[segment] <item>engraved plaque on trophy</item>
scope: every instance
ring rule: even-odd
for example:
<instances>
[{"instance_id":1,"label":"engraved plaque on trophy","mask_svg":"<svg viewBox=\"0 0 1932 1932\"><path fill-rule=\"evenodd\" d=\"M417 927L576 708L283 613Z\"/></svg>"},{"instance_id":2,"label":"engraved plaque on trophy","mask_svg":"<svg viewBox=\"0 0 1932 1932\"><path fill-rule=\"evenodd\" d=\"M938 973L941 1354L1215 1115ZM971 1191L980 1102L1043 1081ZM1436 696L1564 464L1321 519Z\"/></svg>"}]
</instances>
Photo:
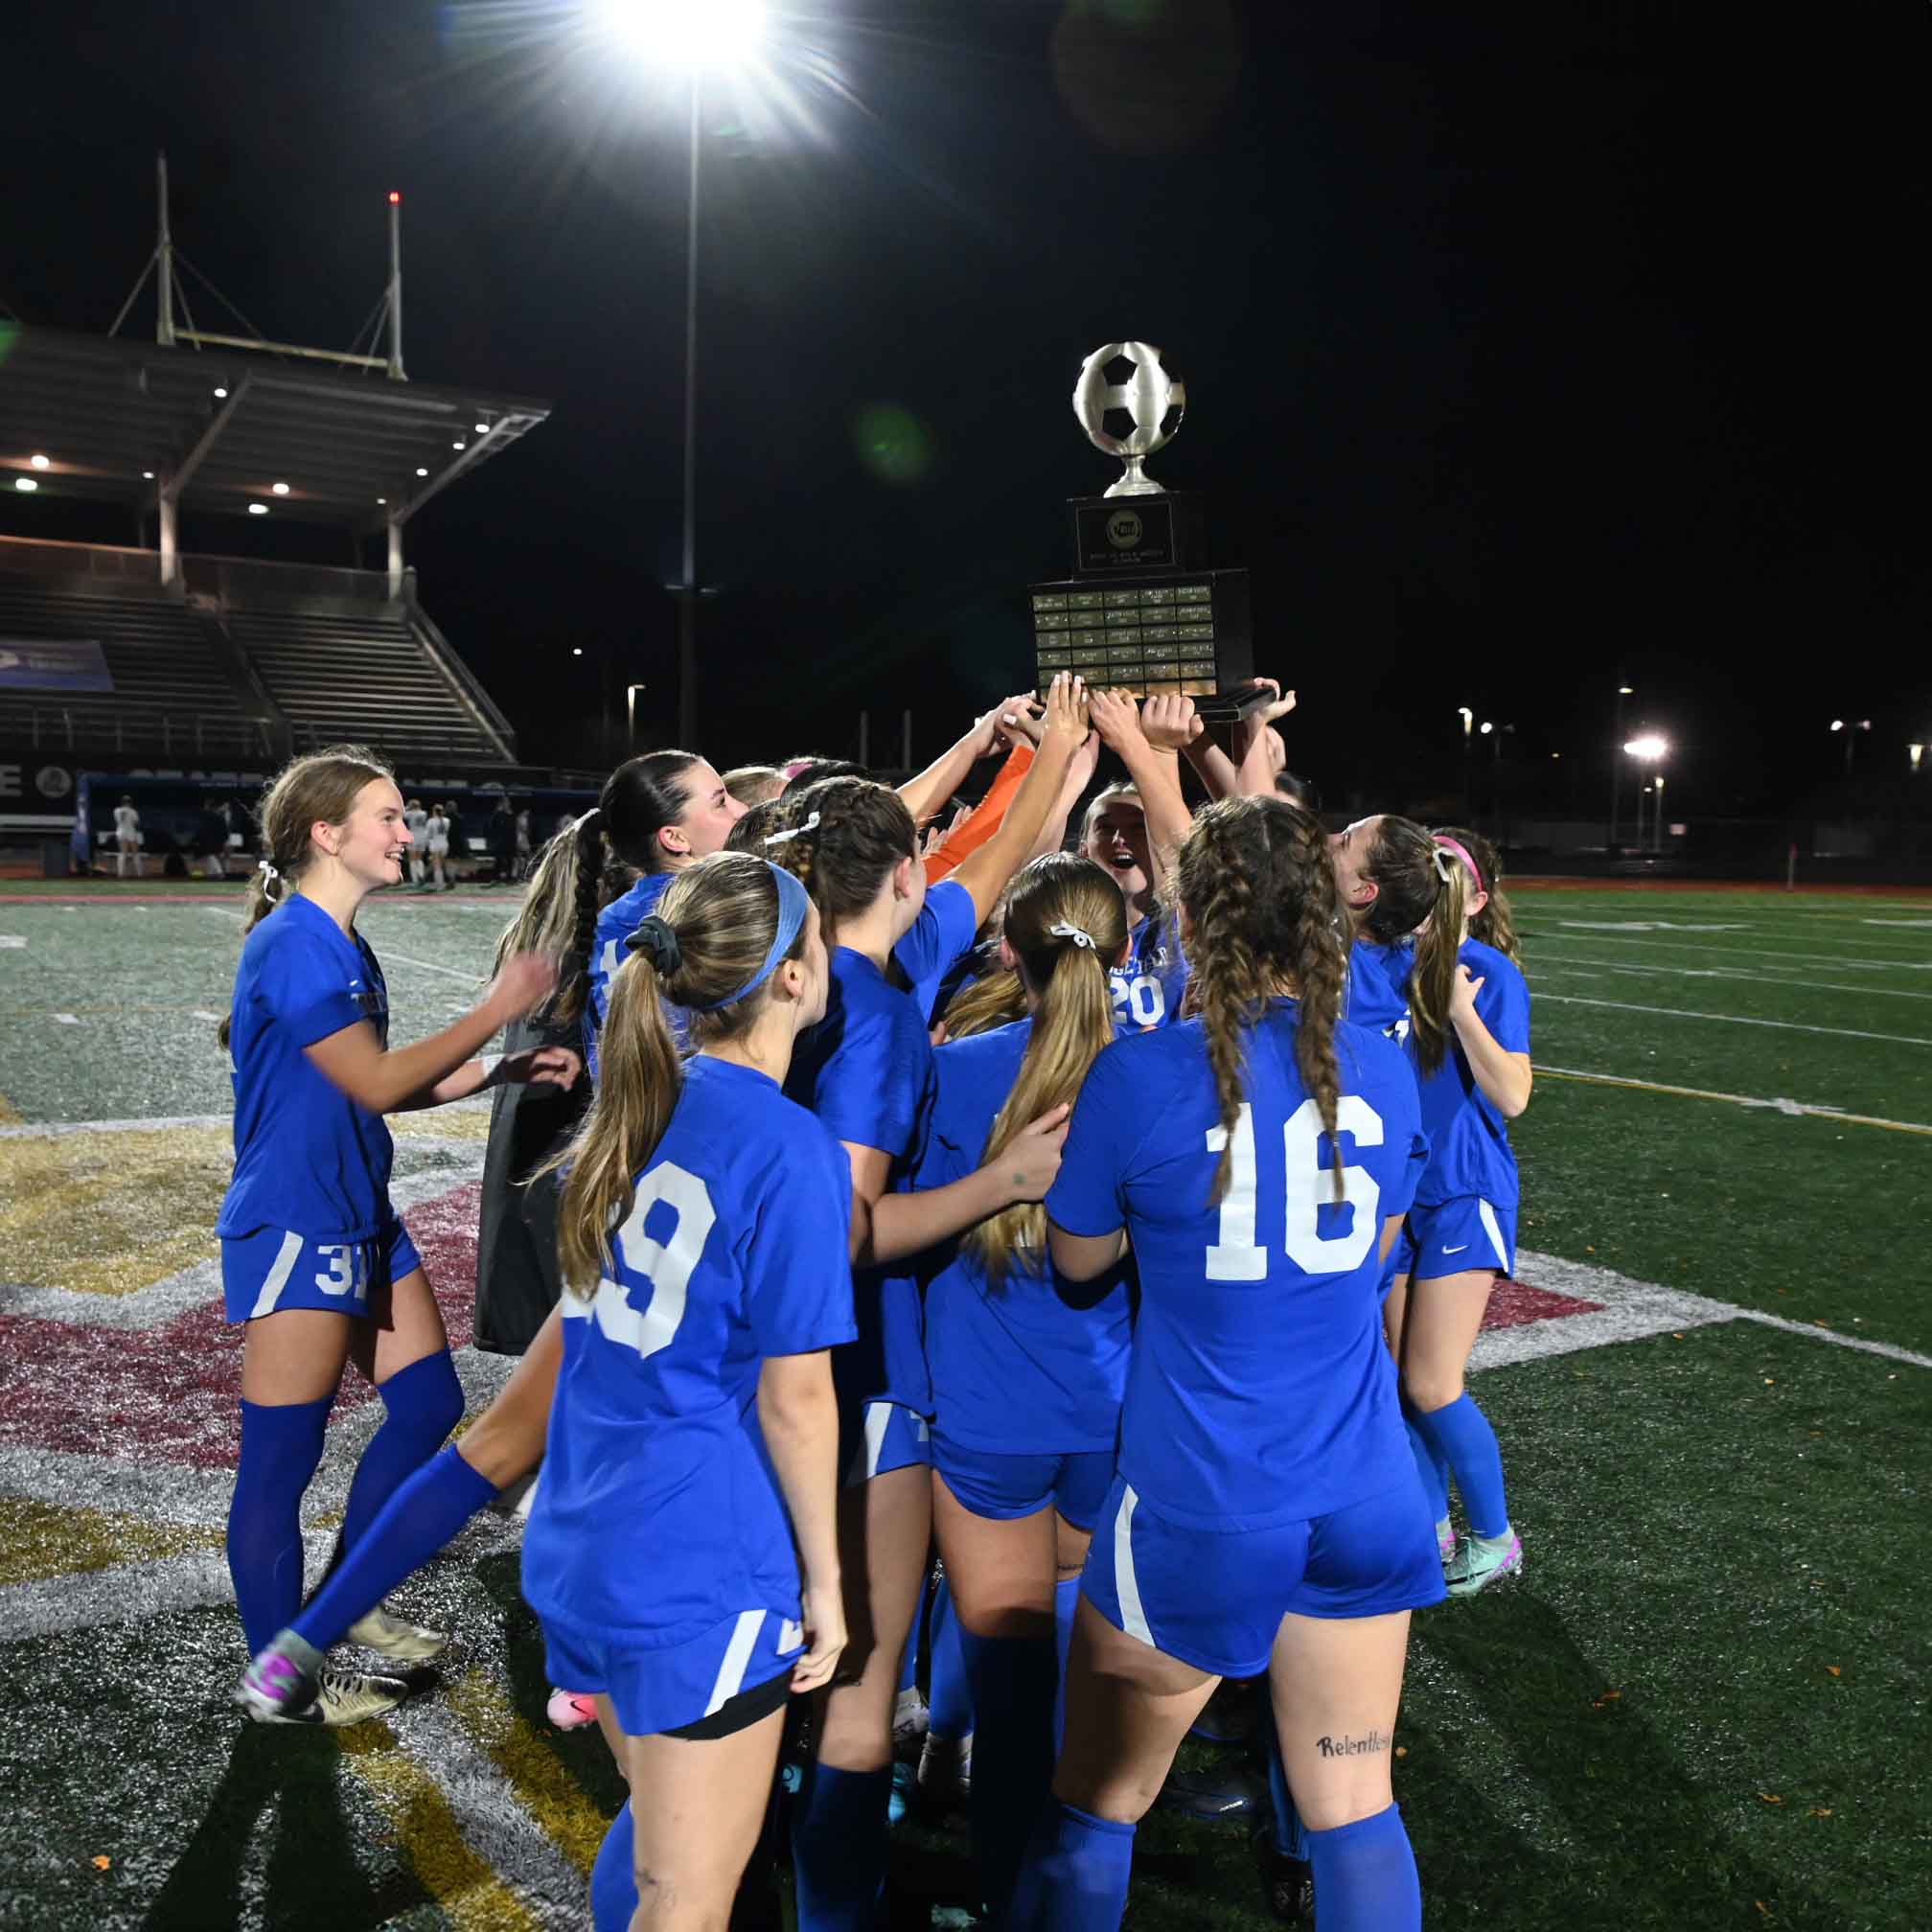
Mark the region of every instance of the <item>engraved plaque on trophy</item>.
<instances>
[{"instance_id":1,"label":"engraved plaque on trophy","mask_svg":"<svg viewBox=\"0 0 1932 1932\"><path fill-rule=\"evenodd\" d=\"M1190 493L1169 493L1145 473L1144 462L1172 440L1185 412L1185 388L1163 369L1160 350L1146 343L1107 344L1085 360L1073 392L1073 409L1092 444L1121 461L1123 473L1103 495L1070 499L1074 578L1031 586L1037 683L1043 687L1058 671L1070 670L1095 683L1146 695L1167 692L1206 695L1236 685L1253 677L1248 572L1208 567L1201 497Z\"/></svg>"}]
</instances>

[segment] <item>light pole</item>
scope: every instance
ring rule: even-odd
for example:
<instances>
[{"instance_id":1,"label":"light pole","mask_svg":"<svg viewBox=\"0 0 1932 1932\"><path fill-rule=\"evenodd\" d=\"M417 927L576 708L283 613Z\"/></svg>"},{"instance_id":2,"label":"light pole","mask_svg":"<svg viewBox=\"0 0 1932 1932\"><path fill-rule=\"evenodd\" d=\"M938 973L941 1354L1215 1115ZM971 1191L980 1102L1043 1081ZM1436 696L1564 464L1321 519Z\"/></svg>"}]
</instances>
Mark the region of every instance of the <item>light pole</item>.
<instances>
[{"instance_id":1,"label":"light pole","mask_svg":"<svg viewBox=\"0 0 1932 1932\"><path fill-rule=\"evenodd\" d=\"M1617 839L1621 765L1613 752L1611 778L1610 815L1606 843L1606 854L1615 849ZM1633 687L1620 683L1617 690L1614 743L1622 743L1623 725L1623 699L1633 694Z\"/></svg>"},{"instance_id":2,"label":"light pole","mask_svg":"<svg viewBox=\"0 0 1932 1932\"><path fill-rule=\"evenodd\" d=\"M1843 735L1845 750L1845 763L1848 783L1853 774L1853 750L1856 734L1860 732L1869 733L1873 728L1872 720L1854 721L1838 719L1831 722L1829 728L1832 733Z\"/></svg>"},{"instance_id":3,"label":"light pole","mask_svg":"<svg viewBox=\"0 0 1932 1932\"><path fill-rule=\"evenodd\" d=\"M1471 767L1472 733L1475 720L1473 710L1466 705L1458 708L1462 724L1463 738L1462 752L1462 809L1465 819L1473 819L1473 804L1470 774Z\"/></svg>"},{"instance_id":4,"label":"light pole","mask_svg":"<svg viewBox=\"0 0 1932 1932\"><path fill-rule=\"evenodd\" d=\"M642 681L627 684L627 748L634 752L635 737L635 695L647 687Z\"/></svg>"},{"instance_id":5,"label":"light pole","mask_svg":"<svg viewBox=\"0 0 1932 1932\"><path fill-rule=\"evenodd\" d=\"M678 604L678 743L688 748L698 740L697 622L701 590L697 565L696 494L699 268L703 77L743 68L756 58L767 38L766 0L594 0L589 8L601 32L645 65L682 73L687 78L687 205L682 474L681 581L671 589Z\"/></svg>"},{"instance_id":6,"label":"light pole","mask_svg":"<svg viewBox=\"0 0 1932 1932\"><path fill-rule=\"evenodd\" d=\"M1641 735L1623 745L1623 751L1649 769L1648 777L1639 788L1638 798L1637 847L1640 852L1644 849L1643 827L1644 797L1654 783L1655 793L1652 841L1653 848L1661 853L1663 782L1660 768L1670 748L1667 740L1653 733Z\"/></svg>"}]
</instances>

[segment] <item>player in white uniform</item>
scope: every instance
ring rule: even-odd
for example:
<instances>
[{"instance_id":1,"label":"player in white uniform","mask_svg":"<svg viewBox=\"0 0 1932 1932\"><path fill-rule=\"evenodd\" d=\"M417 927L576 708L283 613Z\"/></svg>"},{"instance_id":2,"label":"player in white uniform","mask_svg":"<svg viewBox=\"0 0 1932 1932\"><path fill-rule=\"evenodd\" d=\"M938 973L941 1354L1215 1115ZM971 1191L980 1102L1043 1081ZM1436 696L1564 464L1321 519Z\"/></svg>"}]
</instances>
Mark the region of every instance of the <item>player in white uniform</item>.
<instances>
[{"instance_id":1,"label":"player in white uniform","mask_svg":"<svg viewBox=\"0 0 1932 1932\"><path fill-rule=\"evenodd\" d=\"M115 830L117 845L117 876L125 878L129 876L130 860L133 877L145 877L145 862L141 849L143 840L140 826L140 816L130 796L124 795L114 812Z\"/></svg>"},{"instance_id":2,"label":"player in white uniform","mask_svg":"<svg viewBox=\"0 0 1932 1932\"><path fill-rule=\"evenodd\" d=\"M426 851L428 815L419 799L408 800L404 815L404 823L411 836L411 844L407 855L410 884L420 887L426 880L425 855Z\"/></svg>"},{"instance_id":3,"label":"player in white uniform","mask_svg":"<svg viewBox=\"0 0 1932 1932\"><path fill-rule=\"evenodd\" d=\"M425 828L432 875L432 888L439 891L448 889L449 882L446 875L445 862L449 851L449 823L445 806L438 802L426 817Z\"/></svg>"}]
</instances>

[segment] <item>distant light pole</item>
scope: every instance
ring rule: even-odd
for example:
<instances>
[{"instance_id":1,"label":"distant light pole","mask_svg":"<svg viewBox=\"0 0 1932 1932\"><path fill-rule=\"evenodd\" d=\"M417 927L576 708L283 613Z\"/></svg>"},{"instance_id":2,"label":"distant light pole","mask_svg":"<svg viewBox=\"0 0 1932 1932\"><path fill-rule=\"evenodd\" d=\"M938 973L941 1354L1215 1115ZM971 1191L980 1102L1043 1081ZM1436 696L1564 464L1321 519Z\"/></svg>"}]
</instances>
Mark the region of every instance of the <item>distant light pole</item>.
<instances>
[{"instance_id":1,"label":"distant light pole","mask_svg":"<svg viewBox=\"0 0 1932 1932\"><path fill-rule=\"evenodd\" d=\"M1473 818L1473 802L1471 787L1471 736L1474 726L1474 712L1466 705L1458 708L1462 724L1463 738L1462 777L1462 808L1464 819Z\"/></svg>"},{"instance_id":2,"label":"distant light pole","mask_svg":"<svg viewBox=\"0 0 1932 1932\"><path fill-rule=\"evenodd\" d=\"M1610 812L1605 853L1614 850L1617 840L1621 765L1613 752L1612 764ZM1623 699L1633 694L1633 687L1620 683L1617 690L1614 744L1622 741L1623 726Z\"/></svg>"},{"instance_id":3,"label":"distant light pole","mask_svg":"<svg viewBox=\"0 0 1932 1932\"><path fill-rule=\"evenodd\" d=\"M1656 734L1644 734L1624 744L1623 751L1650 769L1647 782L1640 787L1638 795L1637 850L1644 850L1643 824L1643 803L1645 791L1654 783L1656 794L1652 838L1653 848L1661 852L1662 799L1663 786L1661 773L1658 770L1670 748L1667 740Z\"/></svg>"},{"instance_id":4,"label":"distant light pole","mask_svg":"<svg viewBox=\"0 0 1932 1932\"><path fill-rule=\"evenodd\" d=\"M1907 746L1911 771L1916 775L1920 770L1923 757L1927 747L1922 743L1914 743Z\"/></svg>"},{"instance_id":5,"label":"distant light pole","mask_svg":"<svg viewBox=\"0 0 1932 1932\"><path fill-rule=\"evenodd\" d=\"M1853 749L1857 733L1873 731L1872 720L1854 721L1836 719L1831 722L1829 728L1832 733L1843 735L1845 750L1845 764L1848 782L1853 774Z\"/></svg>"},{"instance_id":6,"label":"distant light pole","mask_svg":"<svg viewBox=\"0 0 1932 1932\"><path fill-rule=\"evenodd\" d=\"M635 695L646 687L646 683L634 682L627 685L627 747L634 751L635 743Z\"/></svg>"}]
</instances>

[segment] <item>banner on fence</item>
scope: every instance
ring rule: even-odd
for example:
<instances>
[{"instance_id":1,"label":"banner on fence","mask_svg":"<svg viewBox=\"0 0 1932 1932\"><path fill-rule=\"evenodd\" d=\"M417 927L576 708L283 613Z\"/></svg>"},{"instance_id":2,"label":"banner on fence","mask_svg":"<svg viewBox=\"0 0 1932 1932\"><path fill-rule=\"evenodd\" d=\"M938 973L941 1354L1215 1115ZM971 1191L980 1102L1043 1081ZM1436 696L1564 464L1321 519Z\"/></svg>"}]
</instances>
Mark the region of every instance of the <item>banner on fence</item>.
<instances>
[{"instance_id":1,"label":"banner on fence","mask_svg":"<svg viewBox=\"0 0 1932 1932\"><path fill-rule=\"evenodd\" d=\"M100 641L80 639L35 639L0 636L0 687L80 692L112 692L114 685Z\"/></svg>"}]
</instances>

